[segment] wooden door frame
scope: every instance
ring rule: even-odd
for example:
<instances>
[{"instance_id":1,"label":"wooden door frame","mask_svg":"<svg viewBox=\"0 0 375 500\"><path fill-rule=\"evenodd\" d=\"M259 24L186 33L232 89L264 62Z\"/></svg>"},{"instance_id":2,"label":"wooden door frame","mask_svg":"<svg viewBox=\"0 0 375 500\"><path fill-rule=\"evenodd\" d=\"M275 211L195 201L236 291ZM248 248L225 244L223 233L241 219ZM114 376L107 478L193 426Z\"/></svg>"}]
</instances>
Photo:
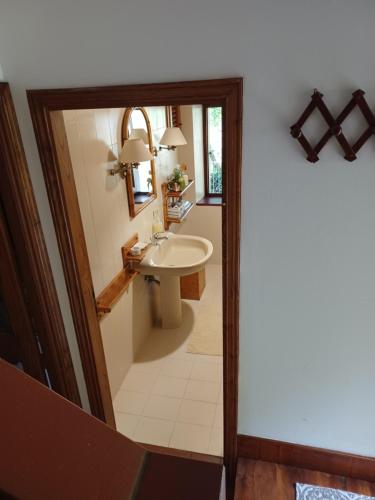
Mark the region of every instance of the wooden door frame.
<instances>
[{"instance_id":1,"label":"wooden door frame","mask_svg":"<svg viewBox=\"0 0 375 500\"><path fill-rule=\"evenodd\" d=\"M50 265L27 163L10 90L8 82L0 82L0 199L8 225L22 285L22 291L30 318L34 334L37 335L43 350L42 356L43 366L47 369L50 383L54 390L79 406L81 402L56 290Z\"/></svg>"},{"instance_id":2,"label":"wooden door frame","mask_svg":"<svg viewBox=\"0 0 375 500\"><path fill-rule=\"evenodd\" d=\"M63 118L62 110L144 106L204 104L223 106L224 114L224 147L225 169L223 179L223 281L224 293L223 303L224 347L224 460L227 470L227 479L230 485L234 484L237 450L238 359L239 337L239 280L242 126L242 78L150 84L64 89L31 90L27 92L30 108L64 269L76 332L92 411L94 415L114 425L112 404L89 264Z\"/></svg>"},{"instance_id":3,"label":"wooden door frame","mask_svg":"<svg viewBox=\"0 0 375 500\"><path fill-rule=\"evenodd\" d=\"M5 304L10 326L12 337L17 345L24 371L31 376L42 383L46 384L46 380L41 357L28 313L23 295L22 286L22 282L16 261L13 245L4 213L1 201L0 199L0 289L1 297Z\"/></svg>"}]
</instances>

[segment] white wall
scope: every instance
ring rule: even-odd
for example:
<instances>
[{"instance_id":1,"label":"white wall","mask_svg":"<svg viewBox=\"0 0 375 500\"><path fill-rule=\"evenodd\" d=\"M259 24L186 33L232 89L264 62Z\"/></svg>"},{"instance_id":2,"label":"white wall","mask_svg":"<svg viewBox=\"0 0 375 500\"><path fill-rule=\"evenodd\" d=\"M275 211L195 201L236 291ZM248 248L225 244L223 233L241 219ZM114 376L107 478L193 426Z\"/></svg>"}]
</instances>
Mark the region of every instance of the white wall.
<instances>
[{"instance_id":1,"label":"white wall","mask_svg":"<svg viewBox=\"0 0 375 500\"><path fill-rule=\"evenodd\" d=\"M180 105L181 129L187 142L187 144L178 148L178 163L187 165L187 172L190 179L194 179L195 182L191 189L187 192L187 196L190 201L195 202L201 200L204 196L204 165L203 122L202 105Z\"/></svg>"},{"instance_id":2,"label":"white wall","mask_svg":"<svg viewBox=\"0 0 375 500\"><path fill-rule=\"evenodd\" d=\"M115 108L109 109L64 111L64 118L88 254L95 295L98 296L123 267L121 246L137 232L141 241L149 241L152 229L153 211L158 209L162 218L161 184L165 179L166 173L171 171L176 160L176 153L166 151L161 153L155 161L157 199L131 220L129 214L126 184L118 175L110 177L108 170L115 167L121 146L121 127L124 109ZM142 276L138 276L127 291L114 306L110 314L104 316L100 324L112 397L116 395L126 374L153 325L152 302L152 290Z\"/></svg>"},{"instance_id":3,"label":"white wall","mask_svg":"<svg viewBox=\"0 0 375 500\"><path fill-rule=\"evenodd\" d=\"M3 0L0 22L0 61L5 77L11 84L67 329L72 338L72 325L63 277L24 89L194 79L237 75L245 77L243 165L240 366L239 432L371 455L375 455L375 398L371 396L375 377L374 353L375 295L375 196L374 142L372 138L353 165L347 164L333 143L323 151L320 162L314 167L305 161L299 147L289 136L288 128L305 106L313 87L320 87L333 110L340 111L352 91L360 87L366 90L371 104L375 106L375 87L373 61L375 3L371 0L235 0L229 4L223 0L163 0L128 2L117 0L81 0L77 2L52 0Z\"/></svg>"},{"instance_id":4,"label":"white wall","mask_svg":"<svg viewBox=\"0 0 375 500\"><path fill-rule=\"evenodd\" d=\"M190 179L195 179L196 176L195 159L194 129L192 115L192 111L193 107L189 105L180 106L181 130L186 140L187 144L178 147L177 150L179 164L183 165L184 163L187 167L187 173ZM195 186L192 186L189 191L189 196L194 188L195 191Z\"/></svg>"}]
</instances>

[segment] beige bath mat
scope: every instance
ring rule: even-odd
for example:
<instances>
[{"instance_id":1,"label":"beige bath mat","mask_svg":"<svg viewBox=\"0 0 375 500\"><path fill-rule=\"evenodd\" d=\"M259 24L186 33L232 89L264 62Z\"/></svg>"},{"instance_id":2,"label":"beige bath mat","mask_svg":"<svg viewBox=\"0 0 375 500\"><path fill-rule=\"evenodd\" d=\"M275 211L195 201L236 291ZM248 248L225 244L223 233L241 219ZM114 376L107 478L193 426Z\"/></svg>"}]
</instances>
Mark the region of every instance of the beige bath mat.
<instances>
[{"instance_id":1,"label":"beige bath mat","mask_svg":"<svg viewBox=\"0 0 375 500\"><path fill-rule=\"evenodd\" d=\"M187 349L187 352L199 354L222 356L223 354L223 350L222 319L220 315L199 315L198 313L197 321L190 336Z\"/></svg>"}]
</instances>

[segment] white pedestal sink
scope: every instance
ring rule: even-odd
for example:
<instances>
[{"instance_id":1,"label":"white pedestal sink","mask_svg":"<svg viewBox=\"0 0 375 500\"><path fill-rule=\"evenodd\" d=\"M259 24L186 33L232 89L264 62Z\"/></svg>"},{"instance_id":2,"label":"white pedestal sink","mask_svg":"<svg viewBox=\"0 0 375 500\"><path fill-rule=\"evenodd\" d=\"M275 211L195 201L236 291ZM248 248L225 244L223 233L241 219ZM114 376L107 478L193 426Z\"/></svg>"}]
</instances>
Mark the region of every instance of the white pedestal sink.
<instances>
[{"instance_id":1,"label":"white pedestal sink","mask_svg":"<svg viewBox=\"0 0 375 500\"><path fill-rule=\"evenodd\" d=\"M180 276L189 275L201 270L212 255L213 247L211 242L204 238L194 236L178 235L172 233L168 233L168 239L160 240L148 250L144 259L134 267L142 274L159 276L160 280L161 304L162 328L176 328L180 326L182 321L181 306L180 283Z\"/></svg>"}]
</instances>

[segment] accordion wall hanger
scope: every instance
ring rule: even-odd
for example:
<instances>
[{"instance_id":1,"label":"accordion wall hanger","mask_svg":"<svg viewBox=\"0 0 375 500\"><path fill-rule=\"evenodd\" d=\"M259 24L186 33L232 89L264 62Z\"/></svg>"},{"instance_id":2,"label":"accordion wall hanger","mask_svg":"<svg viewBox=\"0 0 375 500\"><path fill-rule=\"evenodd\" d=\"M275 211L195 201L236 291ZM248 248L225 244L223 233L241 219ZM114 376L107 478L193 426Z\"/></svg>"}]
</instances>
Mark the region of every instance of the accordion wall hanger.
<instances>
[{"instance_id":1,"label":"accordion wall hanger","mask_svg":"<svg viewBox=\"0 0 375 500\"><path fill-rule=\"evenodd\" d=\"M322 93L315 89L311 97L311 101L295 124L290 127L291 135L301 144L307 155L306 159L310 162L314 163L319 160L318 154L332 137L336 138L344 153L344 158L348 161L353 161L357 158L356 154L366 142L375 132L375 116L368 105L364 96L365 92L359 89L352 94L352 98L339 115L335 119L324 102ZM360 136L355 143L351 145L346 138L341 127L341 125L344 121L357 106L362 113L369 126ZM328 127L324 134L314 147L312 146L304 134L302 128L304 124L310 116L316 109L320 112Z\"/></svg>"}]
</instances>

